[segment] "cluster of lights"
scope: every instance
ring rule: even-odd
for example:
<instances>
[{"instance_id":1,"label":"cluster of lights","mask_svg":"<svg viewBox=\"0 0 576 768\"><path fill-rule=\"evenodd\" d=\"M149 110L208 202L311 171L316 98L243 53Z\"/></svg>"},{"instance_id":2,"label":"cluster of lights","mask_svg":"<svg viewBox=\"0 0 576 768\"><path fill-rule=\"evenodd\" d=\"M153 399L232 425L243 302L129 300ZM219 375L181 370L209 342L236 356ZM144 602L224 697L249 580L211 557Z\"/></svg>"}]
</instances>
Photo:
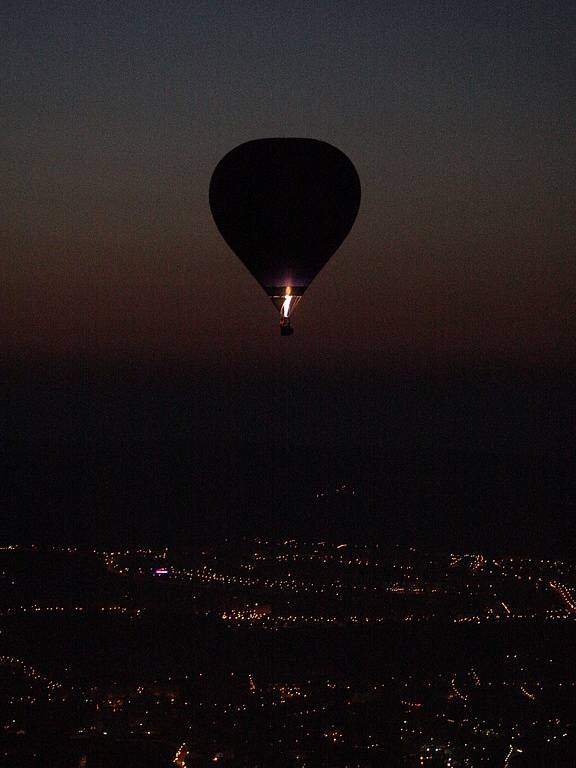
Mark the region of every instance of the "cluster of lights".
<instances>
[{"instance_id":1,"label":"cluster of lights","mask_svg":"<svg viewBox=\"0 0 576 768\"><path fill-rule=\"evenodd\" d=\"M551 581L549 585L552 589L556 591L566 605L570 612L576 613L576 600L575 600L571 590L563 584L556 581Z\"/></svg>"},{"instance_id":2,"label":"cluster of lights","mask_svg":"<svg viewBox=\"0 0 576 768\"><path fill-rule=\"evenodd\" d=\"M55 605L39 605L33 604L31 605L23 605L6 608L0 610L0 616L7 616L22 613L76 613L87 612L89 608L79 605L71 605L67 606ZM122 605L111 605L109 606L103 606L92 608L98 612L109 612L125 614L130 613L138 616L144 609L132 609Z\"/></svg>"},{"instance_id":3,"label":"cluster of lights","mask_svg":"<svg viewBox=\"0 0 576 768\"><path fill-rule=\"evenodd\" d=\"M179 768L188 768L185 760L189 753L186 743L187 742L183 742L180 746L176 752L173 762Z\"/></svg>"},{"instance_id":4,"label":"cluster of lights","mask_svg":"<svg viewBox=\"0 0 576 768\"><path fill-rule=\"evenodd\" d=\"M296 685L276 685L272 688L277 692L281 703L284 703L290 700L303 696L302 689ZM307 697L305 693L303 697Z\"/></svg>"},{"instance_id":5,"label":"cluster of lights","mask_svg":"<svg viewBox=\"0 0 576 768\"><path fill-rule=\"evenodd\" d=\"M571 566L559 561L534 560L527 558L514 558L489 561L480 554L452 555L450 563L454 567L460 563L466 566L466 579L468 583L463 589L457 581L459 590L473 598L483 594L484 586L491 576L497 591L500 577L533 583L540 601L553 598L549 588L562 600L565 608L535 612L525 609L516 613L516 598L501 600L501 596L491 592L490 603L501 606L505 613L496 613L499 608L491 607L484 616L481 610L475 615L452 618L455 623L466 622L501 621L537 619L576 619L576 600L571 588L556 580L560 573L567 574ZM228 585L239 587L309 592L337 594L339 590L378 589L394 594L419 595L432 592L451 593L448 589L427 586L425 591L411 572L414 566L395 563L394 568L400 568L406 580L404 584L399 581L379 587L344 586L340 580L320 585L296 579L290 572L287 578L246 578L206 565L197 569L153 568L135 568L124 563L122 558L137 555L141 557L167 560L167 550L134 550L124 552L102 553L107 566L116 573L125 575L129 571L148 575L160 572L170 578L187 578L207 584ZM310 624L363 623L390 621L391 617L374 617L353 615L344 617L308 615L288 612L271 615L271 608L255 604L244 609L218 612L222 619L232 623L254 622L258 626L278 627ZM345 566L358 565L374 567L380 565L345 549L348 545L337 545L344 550L341 554L328 549L324 543L313 544L310 552L298 551L298 545L292 541L284 544L291 547L290 553L268 554L259 552L254 555L254 561L285 564L300 562L332 563ZM292 701L296 702L288 708L287 717L304 717L304 711L297 711L299 698L308 696L298 684L270 684L267 694L257 688L250 674L249 685L251 708L272 707ZM465 683L461 676L452 676L450 700L455 698L466 702L474 699L474 686L481 686L480 677L474 669ZM5 609L3 613L30 612L61 613L65 611L82 611L90 609L81 606L31 605ZM527 683L518 686L518 681L493 683L485 680L484 685L519 687L521 694L530 701L537 701L543 688L541 684ZM418 701L414 701L406 691L401 702L406 709L406 717L419 722L432 713ZM248 711L245 704L195 702L197 706L209 706L211 711L232 716ZM460 728L472 728L473 733L498 735L497 731L486 726L479 726L469 718L462 717L457 723ZM327 728L325 719L321 733L327 739L335 743L349 739L333 725ZM186 768L186 759L190 757L185 741L177 751L173 761L179 768ZM19 660L4 655L0 660L4 664L22 665L34 679L47 681ZM519 735L512 733L503 745L510 743L506 764L514 764L515 740ZM432 759L433 754L445 749L435 745L419 755L421 763ZM124 605L98 607L94 610L126 613L130 610ZM114 712L122 707L123 699L108 695L107 702ZM213 762L224 760L224 753L209 752L207 759ZM542 579L543 572L556 568L556 579ZM558 734L551 735L548 741L568 736L565 725ZM420 621L427 617L408 614L403 621ZM240 567L253 572L258 566L243 562ZM469 703L467 707L453 709L469 714L472 707ZM533 707L526 704L527 710L537 712L538 703ZM372 740L366 747L371 749L379 746ZM308 709L310 713L322 711L323 707ZM447 765L452 765L452 759L446 751ZM325 687L336 688L336 684L327 682ZM468 584L479 585L468 591ZM15 545L3 549L18 549ZM236 720L241 721L240 714L236 715ZM266 697L276 696L275 701ZM446 717L447 722L456 722ZM286 602L290 605L291 595Z\"/></svg>"},{"instance_id":6,"label":"cluster of lights","mask_svg":"<svg viewBox=\"0 0 576 768\"><path fill-rule=\"evenodd\" d=\"M263 563L285 563L290 562L295 563L300 562L325 563L333 563L345 566L358 566L374 568L381 567L382 563L364 557L348 555L348 556L337 551L332 552L323 548L320 550L313 550L309 552L303 551L296 551L277 553L266 553L256 552L253 556L253 560ZM335 550L349 546L346 544L336 545ZM245 565L242 567L249 567Z\"/></svg>"},{"instance_id":7,"label":"cluster of lights","mask_svg":"<svg viewBox=\"0 0 576 768\"><path fill-rule=\"evenodd\" d=\"M430 594L450 594L451 590L440 583L422 585L414 573L414 566L408 562L391 563L393 568L402 570L403 581L396 581L391 584L356 583L341 579L321 580L298 577L288 569L287 575L276 577L257 573L256 569L267 564L286 565L313 562L343 567L360 566L367 568L379 568L381 562L367 556L367 547L351 546L347 544L329 545L326 541L307 544L291 539L280 544L258 541L258 547L250 550L249 559L239 563L239 572L206 564L196 568L156 567L136 568L136 572L143 575L160 574L172 580L190 580L206 585L216 585L276 593L289 592L306 595L315 594L342 601L346 595L383 595L424 596ZM307 615L291 611L277 611L273 617L251 608L226 610L218 615L231 626L251 624L274 630L296 626L324 624L328 625L393 622L399 618L393 613L386 616L330 615ZM536 560L529 558L509 558L490 561L481 553L467 553L450 555L450 565L466 564L469 573L477 578L481 573L492 580L504 577L530 581L537 589L543 580L535 574L551 567L564 571L570 567L558 560ZM541 611L513 610L505 600L499 600L503 613L490 606L487 611L452 617L454 623L481 623L486 621L519 620L566 620L576 613L576 602L567 588L560 584L558 591L569 610L561 611L550 609ZM144 550L105 552L106 565L117 573L126 575L130 567L120 559L129 555L167 559L169 550ZM436 618L436 613L421 614L404 614L403 621L429 621ZM456 587L470 596L480 595L479 587L471 584ZM216 556L210 553L209 558L216 560ZM442 562L430 560L430 565ZM490 583L490 588L498 589Z\"/></svg>"},{"instance_id":8,"label":"cluster of lights","mask_svg":"<svg viewBox=\"0 0 576 768\"><path fill-rule=\"evenodd\" d=\"M354 488L350 487L345 484L338 484L334 489L321 491L316 493L315 496L317 498L323 498L332 496L336 494L339 495L343 495L347 494L356 495L356 491Z\"/></svg>"},{"instance_id":9,"label":"cluster of lights","mask_svg":"<svg viewBox=\"0 0 576 768\"><path fill-rule=\"evenodd\" d=\"M323 733L324 738L328 739L333 743L343 742L344 736L342 732L338 730L333 726L331 729Z\"/></svg>"},{"instance_id":10,"label":"cluster of lights","mask_svg":"<svg viewBox=\"0 0 576 768\"><path fill-rule=\"evenodd\" d=\"M551 610L547 610L542 613L522 613L504 614L488 613L483 616L478 615L460 616L454 618L452 623L471 623L480 624L486 622L492 622L502 620L506 621L521 620L574 620L574 615L565 611Z\"/></svg>"},{"instance_id":11,"label":"cluster of lights","mask_svg":"<svg viewBox=\"0 0 576 768\"><path fill-rule=\"evenodd\" d=\"M47 689L52 690L62 689L63 685L42 675L34 668L20 659L12 656L4 655L0 655L0 666L7 666L16 668L27 678L41 683L45 685Z\"/></svg>"},{"instance_id":12,"label":"cluster of lights","mask_svg":"<svg viewBox=\"0 0 576 768\"><path fill-rule=\"evenodd\" d=\"M240 622L258 622L271 615L271 606L267 605L256 605L252 607L239 610L235 609L223 612L221 615L222 620Z\"/></svg>"},{"instance_id":13,"label":"cluster of lights","mask_svg":"<svg viewBox=\"0 0 576 768\"><path fill-rule=\"evenodd\" d=\"M230 610L219 615L222 620L233 626L240 626L248 623L263 629L273 629L320 625L343 626L347 624L358 625L369 625L388 624L392 619L388 616L329 615L315 614L265 614L254 609L243 611ZM426 617L416 617L409 615L399 619L404 622L425 620Z\"/></svg>"}]
</instances>

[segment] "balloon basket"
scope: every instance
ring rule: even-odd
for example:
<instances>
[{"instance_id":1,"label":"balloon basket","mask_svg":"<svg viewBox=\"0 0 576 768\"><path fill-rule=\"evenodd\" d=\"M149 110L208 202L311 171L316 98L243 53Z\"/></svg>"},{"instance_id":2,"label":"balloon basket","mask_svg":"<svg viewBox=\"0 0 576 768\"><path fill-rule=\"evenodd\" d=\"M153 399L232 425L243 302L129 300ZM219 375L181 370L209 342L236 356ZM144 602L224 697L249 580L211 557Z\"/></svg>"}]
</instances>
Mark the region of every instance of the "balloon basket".
<instances>
[{"instance_id":1,"label":"balloon basket","mask_svg":"<svg viewBox=\"0 0 576 768\"><path fill-rule=\"evenodd\" d=\"M295 332L291 326L289 318L282 318L280 324L280 336L290 336Z\"/></svg>"}]
</instances>

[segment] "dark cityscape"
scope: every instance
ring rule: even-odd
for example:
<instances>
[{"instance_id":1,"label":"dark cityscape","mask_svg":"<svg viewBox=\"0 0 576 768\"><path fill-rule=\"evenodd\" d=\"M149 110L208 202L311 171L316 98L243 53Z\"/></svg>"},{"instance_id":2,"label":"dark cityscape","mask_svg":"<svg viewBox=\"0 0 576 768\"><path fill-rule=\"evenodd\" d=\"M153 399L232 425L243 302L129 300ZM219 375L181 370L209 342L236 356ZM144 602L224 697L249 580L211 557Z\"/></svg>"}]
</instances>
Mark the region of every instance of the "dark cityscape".
<instances>
[{"instance_id":1,"label":"dark cityscape","mask_svg":"<svg viewBox=\"0 0 576 768\"><path fill-rule=\"evenodd\" d=\"M2 748L5 765L102 766L201 766L216 763L229 766L496 766L573 765L576 731L573 702L576 679L569 651L576 627L576 561L530 557L491 557L479 552L435 553L404 547L317 541L242 539L194 549L181 547L106 551L69 547L5 546L0 553L3 588L1 677ZM333 492L353 495L356 491L343 484Z\"/></svg>"}]
</instances>

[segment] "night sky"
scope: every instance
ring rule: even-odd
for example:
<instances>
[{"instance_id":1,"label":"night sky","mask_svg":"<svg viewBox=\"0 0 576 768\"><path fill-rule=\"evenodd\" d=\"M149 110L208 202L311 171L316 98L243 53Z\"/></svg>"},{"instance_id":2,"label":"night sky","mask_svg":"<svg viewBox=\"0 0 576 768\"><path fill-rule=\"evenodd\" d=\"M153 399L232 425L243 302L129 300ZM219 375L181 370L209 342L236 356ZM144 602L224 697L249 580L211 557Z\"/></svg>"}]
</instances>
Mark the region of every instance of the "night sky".
<instances>
[{"instance_id":1,"label":"night sky","mask_svg":"<svg viewBox=\"0 0 576 768\"><path fill-rule=\"evenodd\" d=\"M0 303L4 500L8 537L58 536L77 525L80 536L155 536L203 526L217 498L229 527L237 503L256 529L262 518L247 511L254 497L270 518L270 501L331 476L377 477L380 489L392 472L439 478L444 490L430 502L426 491L389 494L383 517L404 514L414 529L422 503L447 527L445 466L457 477L463 530L477 527L484 514L531 516L531 531L556 514L554 541L562 539L573 499L566 468L573 457L575 422L570 404L576 357L574 225L576 74L574 2L340 2L219 1L57 2L7 0L0 11L1 136ZM221 239L210 216L207 186L219 158L242 141L273 135L320 138L341 148L357 166L364 190L360 213L350 236L315 281L294 316L295 336L281 340L272 303ZM474 473L474 513L463 490L462 472Z\"/></svg>"}]
</instances>

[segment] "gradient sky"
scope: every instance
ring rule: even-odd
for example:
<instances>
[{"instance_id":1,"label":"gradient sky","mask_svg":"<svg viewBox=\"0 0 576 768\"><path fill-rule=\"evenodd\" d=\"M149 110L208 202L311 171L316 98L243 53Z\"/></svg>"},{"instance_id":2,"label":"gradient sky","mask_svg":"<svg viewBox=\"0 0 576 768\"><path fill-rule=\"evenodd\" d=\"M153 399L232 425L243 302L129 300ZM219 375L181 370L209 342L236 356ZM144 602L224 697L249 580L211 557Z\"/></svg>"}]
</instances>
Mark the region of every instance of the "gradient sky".
<instances>
[{"instance_id":1,"label":"gradient sky","mask_svg":"<svg viewBox=\"0 0 576 768\"><path fill-rule=\"evenodd\" d=\"M576 6L572 0L523 2L372 0L357 1L147 0L115 2L4 0L0 12L1 107L0 116L0 501L5 539L84 535L84 540L182 537L185 530L211 528L220 508L222 529L289 523L290 501L316 483L363 475L381 483L370 531L429 531L432 541L498 541L571 542L576 474L566 460L574 455L575 289ZM219 236L208 209L208 184L215 164L241 141L269 136L306 136L334 143L353 159L362 180L364 201L351 234L307 292L294 317L295 336L281 339L273 305ZM351 533L363 532L360 522L350 517Z\"/></svg>"},{"instance_id":2,"label":"gradient sky","mask_svg":"<svg viewBox=\"0 0 576 768\"><path fill-rule=\"evenodd\" d=\"M263 293L221 239L211 219L206 196L211 172L222 155L242 141L265 136L309 136L332 142L351 156L363 183L362 209L352 233L309 291L295 318L296 336L282 341L301 362L336 370L351 363L375 369L418 363L541 366L548 361L561 366L574 361L575 301L574 215L576 98L575 5L568 1L504 2L317 1L313 2L182 0L95 3L7 0L0 11L2 92L1 141L0 340L5 360L129 361L224 370L243 363L248 370L278 356L277 318Z\"/></svg>"}]
</instances>

